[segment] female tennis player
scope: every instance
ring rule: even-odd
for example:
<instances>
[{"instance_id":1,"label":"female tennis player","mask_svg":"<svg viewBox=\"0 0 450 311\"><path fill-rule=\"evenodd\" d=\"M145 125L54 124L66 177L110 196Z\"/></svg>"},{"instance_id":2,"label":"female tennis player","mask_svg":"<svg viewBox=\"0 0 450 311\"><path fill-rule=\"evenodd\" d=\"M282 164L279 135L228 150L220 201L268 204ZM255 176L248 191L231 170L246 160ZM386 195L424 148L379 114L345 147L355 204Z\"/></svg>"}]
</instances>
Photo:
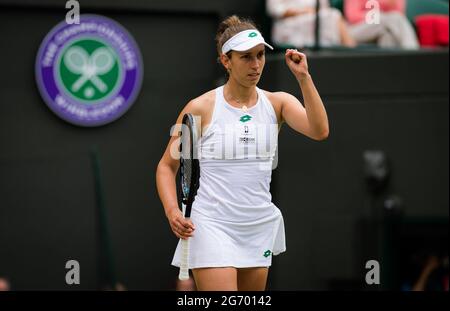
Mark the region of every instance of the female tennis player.
<instances>
[{"instance_id":1,"label":"female tennis player","mask_svg":"<svg viewBox=\"0 0 450 311\"><path fill-rule=\"evenodd\" d=\"M286 250L283 218L279 209L272 203L270 191L271 172L276 152L278 131L283 123L287 123L292 129L315 140L323 140L327 138L329 130L326 110L309 74L306 56L296 50L288 49L285 53L285 62L298 82L304 99L304 106L294 96L284 92L268 92L257 87L265 65L265 48L272 48L250 20L243 20L234 15L226 19L220 24L216 37L219 59L229 76L225 84L190 101L181 112L176 122L179 126L185 113L190 113L198 117L200 184L192 208L190 219L186 220L180 210L176 193L176 176L179 166L177 154L179 140L178 131L174 131L164 154L158 165L156 176L158 192L172 231L178 238L190 240L188 267L192 270L197 289L202 290L246 291L265 290L267 278L273 255L278 255ZM171 264L180 267L181 252L179 242Z\"/></svg>"}]
</instances>

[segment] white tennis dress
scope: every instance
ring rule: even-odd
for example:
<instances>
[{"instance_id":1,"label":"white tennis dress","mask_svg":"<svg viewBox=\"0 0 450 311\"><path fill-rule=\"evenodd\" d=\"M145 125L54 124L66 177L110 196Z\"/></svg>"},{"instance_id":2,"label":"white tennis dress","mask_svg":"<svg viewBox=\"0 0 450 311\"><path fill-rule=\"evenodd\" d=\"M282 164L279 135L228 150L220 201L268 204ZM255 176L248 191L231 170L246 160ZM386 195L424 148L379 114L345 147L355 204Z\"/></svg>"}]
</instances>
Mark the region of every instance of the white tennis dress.
<instances>
[{"instance_id":1,"label":"white tennis dress","mask_svg":"<svg viewBox=\"0 0 450 311\"><path fill-rule=\"evenodd\" d=\"M216 98L211 123L199 141L200 184L192 208L191 219L195 226L194 236L190 238L189 269L204 267L267 267L271 265L272 257L286 250L285 241L284 222L281 212L271 201L270 187L272 167L276 161L278 130L277 118L272 105L262 90L257 88L258 103L246 111L232 106L225 101L223 94L223 86L216 88ZM173 266L180 267L181 246L179 242L172 261Z\"/></svg>"}]
</instances>

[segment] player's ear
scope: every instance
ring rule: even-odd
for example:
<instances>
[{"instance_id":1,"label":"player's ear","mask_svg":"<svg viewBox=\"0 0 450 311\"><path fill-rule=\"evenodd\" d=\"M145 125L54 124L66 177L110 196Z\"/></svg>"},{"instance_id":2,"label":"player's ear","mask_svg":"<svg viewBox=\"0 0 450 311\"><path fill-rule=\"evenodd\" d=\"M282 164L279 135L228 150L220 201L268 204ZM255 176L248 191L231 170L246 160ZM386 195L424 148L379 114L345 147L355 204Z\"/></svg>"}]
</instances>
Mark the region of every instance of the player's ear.
<instances>
[{"instance_id":1,"label":"player's ear","mask_svg":"<svg viewBox=\"0 0 450 311\"><path fill-rule=\"evenodd\" d=\"M227 71L231 68L229 68L230 66L230 61L229 57L225 54L221 54L220 57L220 61L224 67Z\"/></svg>"}]
</instances>

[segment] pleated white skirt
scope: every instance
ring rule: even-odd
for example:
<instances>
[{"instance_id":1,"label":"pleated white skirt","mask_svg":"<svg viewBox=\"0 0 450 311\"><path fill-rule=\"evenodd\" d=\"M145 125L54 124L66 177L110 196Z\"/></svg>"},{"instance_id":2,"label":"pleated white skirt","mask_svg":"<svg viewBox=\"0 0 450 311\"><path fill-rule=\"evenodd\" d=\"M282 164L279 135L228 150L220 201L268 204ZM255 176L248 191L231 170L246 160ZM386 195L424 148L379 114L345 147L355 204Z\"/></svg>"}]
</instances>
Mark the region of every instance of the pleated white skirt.
<instances>
[{"instance_id":1,"label":"pleated white skirt","mask_svg":"<svg viewBox=\"0 0 450 311\"><path fill-rule=\"evenodd\" d=\"M190 238L189 265L189 269L211 267L234 267L238 268L255 267L267 267L271 266L272 260L272 255L278 255L286 250L284 222L281 212L275 205L272 205L273 212L261 218L250 221L241 222L231 221L210 217L197 211L193 207L191 215L191 219L195 226L194 236ZM180 267L181 245L180 241L176 248L172 261L172 265Z\"/></svg>"}]
</instances>

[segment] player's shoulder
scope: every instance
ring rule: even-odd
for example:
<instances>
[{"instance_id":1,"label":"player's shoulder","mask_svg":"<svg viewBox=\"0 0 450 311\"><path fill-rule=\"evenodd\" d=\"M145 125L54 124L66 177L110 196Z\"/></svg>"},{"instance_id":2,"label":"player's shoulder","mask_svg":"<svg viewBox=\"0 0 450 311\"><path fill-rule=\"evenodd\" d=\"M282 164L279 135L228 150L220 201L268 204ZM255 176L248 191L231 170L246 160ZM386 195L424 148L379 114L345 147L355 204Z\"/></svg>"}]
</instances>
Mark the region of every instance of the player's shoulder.
<instances>
[{"instance_id":1,"label":"player's shoulder","mask_svg":"<svg viewBox=\"0 0 450 311\"><path fill-rule=\"evenodd\" d=\"M195 113L199 113L202 114L208 112L209 110L213 105L215 101L215 90L210 90L191 100L188 102L187 106L191 112Z\"/></svg>"},{"instance_id":2,"label":"player's shoulder","mask_svg":"<svg viewBox=\"0 0 450 311\"><path fill-rule=\"evenodd\" d=\"M211 90L210 90L197 97L191 100L196 105L201 105L210 104L214 103L215 99L215 89Z\"/></svg>"}]
</instances>

